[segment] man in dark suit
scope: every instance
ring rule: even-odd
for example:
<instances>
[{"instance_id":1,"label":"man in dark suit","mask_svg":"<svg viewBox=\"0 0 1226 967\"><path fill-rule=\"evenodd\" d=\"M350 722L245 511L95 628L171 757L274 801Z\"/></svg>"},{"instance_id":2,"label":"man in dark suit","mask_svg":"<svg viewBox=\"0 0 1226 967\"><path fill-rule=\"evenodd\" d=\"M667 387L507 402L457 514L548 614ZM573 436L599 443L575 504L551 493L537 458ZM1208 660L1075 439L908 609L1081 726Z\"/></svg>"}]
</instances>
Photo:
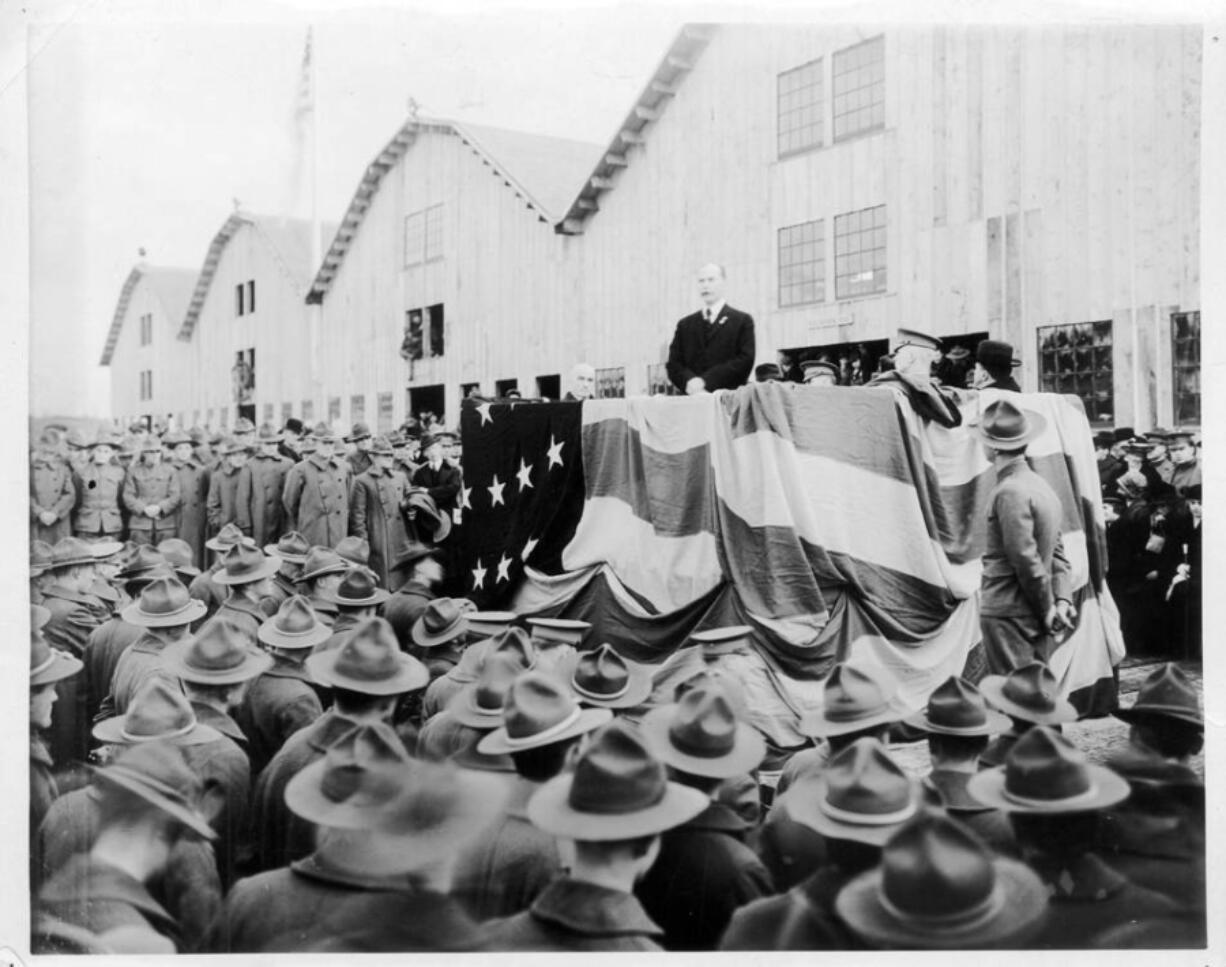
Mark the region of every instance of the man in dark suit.
<instances>
[{"instance_id":1,"label":"man in dark suit","mask_svg":"<svg viewBox=\"0 0 1226 967\"><path fill-rule=\"evenodd\" d=\"M703 309L678 321L670 348L667 370L671 382L680 390L690 395L718 389L732 389L746 384L753 367L755 352L754 323L750 315L728 306L722 297L727 275L721 265L708 264L698 271L698 287Z\"/></svg>"}]
</instances>

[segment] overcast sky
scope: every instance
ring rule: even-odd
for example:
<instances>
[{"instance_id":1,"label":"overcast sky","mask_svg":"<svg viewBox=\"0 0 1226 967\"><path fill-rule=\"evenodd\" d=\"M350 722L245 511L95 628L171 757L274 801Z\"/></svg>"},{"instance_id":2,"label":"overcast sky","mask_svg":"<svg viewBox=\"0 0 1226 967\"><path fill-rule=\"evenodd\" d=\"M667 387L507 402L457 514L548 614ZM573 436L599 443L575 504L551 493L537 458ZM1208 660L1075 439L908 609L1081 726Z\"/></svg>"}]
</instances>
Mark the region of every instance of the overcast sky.
<instances>
[{"instance_id":1,"label":"overcast sky","mask_svg":"<svg viewBox=\"0 0 1226 967\"><path fill-rule=\"evenodd\" d=\"M404 11L334 12L252 3L209 5L209 20L189 19L190 6L161 1L78 5L69 24L32 26L28 34L29 67L31 414L107 415L110 375L98 363L120 289L142 246L150 263L200 268L211 238L238 201L252 213L293 213L294 107L307 24L314 21L319 141L320 218L339 219L366 165L403 122L410 95L424 114L599 142L607 141L684 18L677 7L621 7L605 10L555 9L526 14L486 7L452 15Z\"/></svg>"}]
</instances>

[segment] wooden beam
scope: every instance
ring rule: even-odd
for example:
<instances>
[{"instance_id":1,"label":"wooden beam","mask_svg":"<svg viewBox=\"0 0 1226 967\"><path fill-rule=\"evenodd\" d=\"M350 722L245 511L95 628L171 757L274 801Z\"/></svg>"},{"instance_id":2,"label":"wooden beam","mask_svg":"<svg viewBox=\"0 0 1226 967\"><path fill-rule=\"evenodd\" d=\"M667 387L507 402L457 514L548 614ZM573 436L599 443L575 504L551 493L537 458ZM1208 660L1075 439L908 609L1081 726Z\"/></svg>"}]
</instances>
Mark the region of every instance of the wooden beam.
<instances>
[{"instance_id":1,"label":"wooden beam","mask_svg":"<svg viewBox=\"0 0 1226 967\"><path fill-rule=\"evenodd\" d=\"M643 144L646 140L641 134L625 129L619 133L619 138L623 143L630 144Z\"/></svg>"},{"instance_id":2,"label":"wooden beam","mask_svg":"<svg viewBox=\"0 0 1226 967\"><path fill-rule=\"evenodd\" d=\"M675 70L682 71L687 71L691 70L693 66L693 62L671 55L666 58L666 63Z\"/></svg>"},{"instance_id":3,"label":"wooden beam","mask_svg":"<svg viewBox=\"0 0 1226 967\"><path fill-rule=\"evenodd\" d=\"M594 212L599 210L598 203L593 199L581 197L575 201L575 207L581 210Z\"/></svg>"},{"instance_id":4,"label":"wooden beam","mask_svg":"<svg viewBox=\"0 0 1226 967\"><path fill-rule=\"evenodd\" d=\"M635 105L634 112L636 116L646 121L655 121L660 117L659 112L653 109L640 105Z\"/></svg>"},{"instance_id":5,"label":"wooden beam","mask_svg":"<svg viewBox=\"0 0 1226 967\"><path fill-rule=\"evenodd\" d=\"M608 165L618 167L624 167L628 164L626 156L622 154L609 153L605 155L605 161Z\"/></svg>"},{"instance_id":6,"label":"wooden beam","mask_svg":"<svg viewBox=\"0 0 1226 967\"><path fill-rule=\"evenodd\" d=\"M590 185L595 189L600 190L608 190L613 188L613 183L610 179L598 176L592 176L589 180Z\"/></svg>"},{"instance_id":7,"label":"wooden beam","mask_svg":"<svg viewBox=\"0 0 1226 967\"><path fill-rule=\"evenodd\" d=\"M653 80L650 85L650 89L655 92L665 96L675 96L677 92L677 86L657 80Z\"/></svg>"}]
</instances>

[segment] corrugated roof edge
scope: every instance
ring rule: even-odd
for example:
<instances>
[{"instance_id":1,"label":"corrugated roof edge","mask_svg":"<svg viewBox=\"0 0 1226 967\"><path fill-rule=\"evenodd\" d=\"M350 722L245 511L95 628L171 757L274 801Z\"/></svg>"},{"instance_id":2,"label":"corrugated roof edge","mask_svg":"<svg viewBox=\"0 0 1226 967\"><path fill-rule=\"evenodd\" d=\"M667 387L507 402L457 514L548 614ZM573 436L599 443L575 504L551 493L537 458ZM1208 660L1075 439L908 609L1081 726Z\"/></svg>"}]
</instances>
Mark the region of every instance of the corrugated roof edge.
<instances>
[{"instance_id":1,"label":"corrugated roof edge","mask_svg":"<svg viewBox=\"0 0 1226 967\"><path fill-rule=\"evenodd\" d=\"M152 277L158 273L195 274L195 269L173 266L152 266L138 264L130 270L121 289L120 295L114 312L99 366L107 366L111 364L122 326L130 301L132 293L140 279L145 276ZM181 310L180 306L166 304L165 293L157 293L163 302L163 307L170 316L174 317Z\"/></svg>"}]
</instances>

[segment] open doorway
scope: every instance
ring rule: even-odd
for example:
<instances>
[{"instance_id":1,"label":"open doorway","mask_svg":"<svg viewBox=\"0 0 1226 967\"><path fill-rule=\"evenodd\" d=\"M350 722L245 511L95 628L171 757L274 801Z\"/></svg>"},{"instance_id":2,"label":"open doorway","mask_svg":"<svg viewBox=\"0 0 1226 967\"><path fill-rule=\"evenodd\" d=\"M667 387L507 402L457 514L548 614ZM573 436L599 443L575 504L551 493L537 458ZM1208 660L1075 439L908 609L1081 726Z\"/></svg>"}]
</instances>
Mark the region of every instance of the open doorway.
<instances>
[{"instance_id":1,"label":"open doorway","mask_svg":"<svg viewBox=\"0 0 1226 967\"><path fill-rule=\"evenodd\" d=\"M424 386L408 388L407 407L407 413L418 420L424 429L427 423L436 422L442 424L445 420L445 396L443 384L433 384ZM428 413L432 419L427 418Z\"/></svg>"},{"instance_id":2,"label":"open doorway","mask_svg":"<svg viewBox=\"0 0 1226 967\"><path fill-rule=\"evenodd\" d=\"M561 395L561 381L560 374L553 374L551 375L544 375L536 377L537 387L537 395L541 398L556 401L560 399Z\"/></svg>"},{"instance_id":3,"label":"open doorway","mask_svg":"<svg viewBox=\"0 0 1226 967\"><path fill-rule=\"evenodd\" d=\"M866 384L877 371L879 360L889 352L889 339L880 339L857 342L845 342L813 345L780 350L778 361L785 380L802 381L802 364L809 360L821 360L835 364L839 369L841 385L849 386Z\"/></svg>"}]
</instances>

